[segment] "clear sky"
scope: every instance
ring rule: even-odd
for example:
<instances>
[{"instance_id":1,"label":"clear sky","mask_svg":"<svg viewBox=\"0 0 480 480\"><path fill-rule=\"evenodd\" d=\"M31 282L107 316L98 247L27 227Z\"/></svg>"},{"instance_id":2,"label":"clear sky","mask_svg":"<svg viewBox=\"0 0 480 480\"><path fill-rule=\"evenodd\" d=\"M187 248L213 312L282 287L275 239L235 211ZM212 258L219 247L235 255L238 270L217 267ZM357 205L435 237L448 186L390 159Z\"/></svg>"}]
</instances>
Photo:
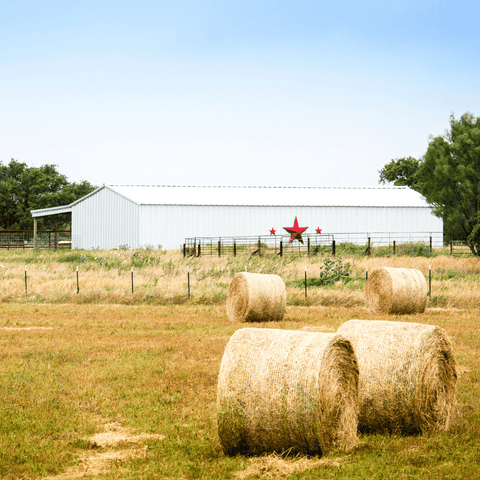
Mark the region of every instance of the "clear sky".
<instances>
[{"instance_id":1,"label":"clear sky","mask_svg":"<svg viewBox=\"0 0 480 480\"><path fill-rule=\"evenodd\" d=\"M407 156L421 157L426 151L429 135L441 135L448 127L451 112L457 117L468 111L480 116L480 3L471 1L351 1L257 0L129 1L5 0L0 3L0 160L5 164L13 158L30 166L53 164L72 181L87 180L96 185L107 183L232 185L367 186L378 184L378 170L392 159Z\"/></svg>"}]
</instances>

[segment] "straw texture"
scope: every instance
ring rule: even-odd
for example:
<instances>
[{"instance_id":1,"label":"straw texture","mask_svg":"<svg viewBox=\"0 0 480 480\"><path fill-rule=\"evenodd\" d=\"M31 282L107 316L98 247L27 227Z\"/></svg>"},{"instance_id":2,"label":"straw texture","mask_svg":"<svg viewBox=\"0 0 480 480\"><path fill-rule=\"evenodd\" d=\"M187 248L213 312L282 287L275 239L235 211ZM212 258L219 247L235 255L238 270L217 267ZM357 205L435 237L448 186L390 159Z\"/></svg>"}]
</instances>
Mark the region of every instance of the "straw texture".
<instances>
[{"instance_id":1,"label":"straw texture","mask_svg":"<svg viewBox=\"0 0 480 480\"><path fill-rule=\"evenodd\" d=\"M310 454L321 454L333 449L348 449L355 445L357 438L358 396L358 365L350 342L339 334L267 329L246 328L237 331L231 338L223 355L218 382L217 403L217 417L219 438L225 453L231 455L242 453L258 454L264 452L283 452L288 450Z\"/></svg>"},{"instance_id":2,"label":"straw texture","mask_svg":"<svg viewBox=\"0 0 480 480\"><path fill-rule=\"evenodd\" d=\"M360 404L359 429L364 432L386 432L412 434L447 430L454 414L457 373L453 347L444 330L435 326L401 322L352 320L343 324L337 331L351 341L357 356L360 373L359 392Z\"/></svg>"},{"instance_id":3,"label":"straw texture","mask_svg":"<svg viewBox=\"0 0 480 480\"><path fill-rule=\"evenodd\" d=\"M237 273L231 281L227 295L227 301L226 306L228 318L232 321L245 322L250 322L257 321L261 322L270 321L279 321L283 319L286 303L286 290L284 282L278 275L266 274L244 273Z\"/></svg>"},{"instance_id":4,"label":"straw texture","mask_svg":"<svg viewBox=\"0 0 480 480\"><path fill-rule=\"evenodd\" d=\"M365 292L367 309L374 314L402 314L423 313L426 307L427 301L427 284L424 276L419 270L413 269L385 267L374 269L367 281Z\"/></svg>"}]
</instances>

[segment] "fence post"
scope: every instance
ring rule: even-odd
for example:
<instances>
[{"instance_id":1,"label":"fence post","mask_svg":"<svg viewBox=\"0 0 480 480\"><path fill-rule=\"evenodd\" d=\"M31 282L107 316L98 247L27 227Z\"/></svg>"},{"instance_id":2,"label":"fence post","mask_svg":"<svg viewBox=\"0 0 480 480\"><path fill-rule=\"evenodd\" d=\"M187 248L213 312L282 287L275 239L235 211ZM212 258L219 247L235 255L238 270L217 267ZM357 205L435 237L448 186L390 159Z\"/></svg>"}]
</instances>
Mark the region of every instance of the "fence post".
<instances>
[{"instance_id":1,"label":"fence post","mask_svg":"<svg viewBox=\"0 0 480 480\"><path fill-rule=\"evenodd\" d=\"M34 248L37 248L37 219L38 218L34 217Z\"/></svg>"},{"instance_id":2,"label":"fence post","mask_svg":"<svg viewBox=\"0 0 480 480\"><path fill-rule=\"evenodd\" d=\"M219 240L218 243L218 255L220 258L221 254L221 240Z\"/></svg>"},{"instance_id":3,"label":"fence post","mask_svg":"<svg viewBox=\"0 0 480 480\"><path fill-rule=\"evenodd\" d=\"M25 231L23 231L22 234L23 234L22 237L23 249L25 249Z\"/></svg>"},{"instance_id":4,"label":"fence post","mask_svg":"<svg viewBox=\"0 0 480 480\"><path fill-rule=\"evenodd\" d=\"M304 283L305 287L305 300L307 297L307 268L305 264L305 275L304 273L305 279Z\"/></svg>"},{"instance_id":5,"label":"fence post","mask_svg":"<svg viewBox=\"0 0 480 480\"><path fill-rule=\"evenodd\" d=\"M132 295L134 292L134 281L133 266L131 268L131 285Z\"/></svg>"},{"instance_id":6,"label":"fence post","mask_svg":"<svg viewBox=\"0 0 480 480\"><path fill-rule=\"evenodd\" d=\"M77 265L76 271L76 275L77 289L77 295L79 292L79 270Z\"/></svg>"},{"instance_id":7,"label":"fence post","mask_svg":"<svg viewBox=\"0 0 480 480\"><path fill-rule=\"evenodd\" d=\"M279 253L280 257L284 256L283 255L283 242L284 241L280 240Z\"/></svg>"},{"instance_id":8,"label":"fence post","mask_svg":"<svg viewBox=\"0 0 480 480\"><path fill-rule=\"evenodd\" d=\"M430 236L429 241L429 246L430 256L432 256L433 249L433 245L432 236Z\"/></svg>"},{"instance_id":9,"label":"fence post","mask_svg":"<svg viewBox=\"0 0 480 480\"><path fill-rule=\"evenodd\" d=\"M25 295L27 298L27 273L26 264L25 267Z\"/></svg>"},{"instance_id":10,"label":"fence post","mask_svg":"<svg viewBox=\"0 0 480 480\"><path fill-rule=\"evenodd\" d=\"M428 294L431 298L431 265L429 265L429 289Z\"/></svg>"},{"instance_id":11,"label":"fence post","mask_svg":"<svg viewBox=\"0 0 480 480\"><path fill-rule=\"evenodd\" d=\"M393 244L393 255L397 254L396 253L396 242L394 239Z\"/></svg>"},{"instance_id":12,"label":"fence post","mask_svg":"<svg viewBox=\"0 0 480 480\"><path fill-rule=\"evenodd\" d=\"M366 267L366 281L368 281L368 264Z\"/></svg>"},{"instance_id":13,"label":"fence post","mask_svg":"<svg viewBox=\"0 0 480 480\"><path fill-rule=\"evenodd\" d=\"M236 241L234 238L233 251L234 257L236 257Z\"/></svg>"},{"instance_id":14,"label":"fence post","mask_svg":"<svg viewBox=\"0 0 480 480\"><path fill-rule=\"evenodd\" d=\"M335 240L332 240L332 256L335 257L336 253L336 244Z\"/></svg>"},{"instance_id":15,"label":"fence post","mask_svg":"<svg viewBox=\"0 0 480 480\"><path fill-rule=\"evenodd\" d=\"M198 247L198 257L202 256L201 255L201 243L199 240Z\"/></svg>"},{"instance_id":16,"label":"fence post","mask_svg":"<svg viewBox=\"0 0 480 480\"><path fill-rule=\"evenodd\" d=\"M54 250L56 251L58 248L58 236L57 223L55 223L55 228L54 245Z\"/></svg>"},{"instance_id":17,"label":"fence post","mask_svg":"<svg viewBox=\"0 0 480 480\"><path fill-rule=\"evenodd\" d=\"M371 254L371 237L368 237L368 244L367 248L368 256L372 255Z\"/></svg>"},{"instance_id":18,"label":"fence post","mask_svg":"<svg viewBox=\"0 0 480 480\"><path fill-rule=\"evenodd\" d=\"M187 268L187 277L188 293L188 299L190 299L190 276L189 265Z\"/></svg>"},{"instance_id":19,"label":"fence post","mask_svg":"<svg viewBox=\"0 0 480 480\"><path fill-rule=\"evenodd\" d=\"M258 244L258 256L261 256L261 241L259 237Z\"/></svg>"},{"instance_id":20,"label":"fence post","mask_svg":"<svg viewBox=\"0 0 480 480\"><path fill-rule=\"evenodd\" d=\"M450 241L450 256L454 255L453 254L453 241Z\"/></svg>"},{"instance_id":21,"label":"fence post","mask_svg":"<svg viewBox=\"0 0 480 480\"><path fill-rule=\"evenodd\" d=\"M187 257L186 256L186 245L184 242L183 247L183 258Z\"/></svg>"}]
</instances>

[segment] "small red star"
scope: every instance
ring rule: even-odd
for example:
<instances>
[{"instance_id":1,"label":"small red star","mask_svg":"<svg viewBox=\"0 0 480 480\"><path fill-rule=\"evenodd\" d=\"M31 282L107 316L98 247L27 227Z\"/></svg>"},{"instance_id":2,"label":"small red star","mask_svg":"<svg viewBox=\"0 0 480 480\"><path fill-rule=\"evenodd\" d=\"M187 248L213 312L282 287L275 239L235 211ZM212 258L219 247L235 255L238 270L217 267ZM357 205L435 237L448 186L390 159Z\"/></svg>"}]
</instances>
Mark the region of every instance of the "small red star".
<instances>
[{"instance_id":1,"label":"small red star","mask_svg":"<svg viewBox=\"0 0 480 480\"><path fill-rule=\"evenodd\" d=\"M276 231L273 227L270 231L271 236L272 235L275 235Z\"/></svg>"},{"instance_id":2,"label":"small red star","mask_svg":"<svg viewBox=\"0 0 480 480\"><path fill-rule=\"evenodd\" d=\"M322 230L323 229L321 229L318 227L317 226L316 232L317 234L321 234Z\"/></svg>"},{"instance_id":3,"label":"small red star","mask_svg":"<svg viewBox=\"0 0 480 480\"><path fill-rule=\"evenodd\" d=\"M289 242L289 243L294 242L292 241L296 239L299 241L303 244L304 243L303 241L302 234L305 230L309 228L310 227L299 227L299 226L297 218L296 216L295 219L293 227L283 227L291 236Z\"/></svg>"}]
</instances>

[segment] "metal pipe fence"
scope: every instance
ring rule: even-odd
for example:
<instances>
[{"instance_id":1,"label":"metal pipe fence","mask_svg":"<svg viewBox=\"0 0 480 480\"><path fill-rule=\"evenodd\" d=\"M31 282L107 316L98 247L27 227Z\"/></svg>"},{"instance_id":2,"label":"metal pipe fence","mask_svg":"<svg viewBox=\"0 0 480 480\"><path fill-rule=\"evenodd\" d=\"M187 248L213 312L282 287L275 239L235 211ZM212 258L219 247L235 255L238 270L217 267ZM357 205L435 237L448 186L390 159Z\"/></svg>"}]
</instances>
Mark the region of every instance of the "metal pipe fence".
<instances>
[{"instance_id":1,"label":"metal pipe fence","mask_svg":"<svg viewBox=\"0 0 480 480\"><path fill-rule=\"evenodd\" d=\"M290 235L243 236L235 237L196 237L186 238L182 247L184 257L191 256L198 257L203 256L248 255L253 256L276 255L280 256L293 254L310 256L324 254L330 254L334 256L338 254L359 254L372 255L372 249L387 249L389 253L402 255L416 250L419 255L426 254L432 255L435 249L443 248L443 232L365 232L363 233L307 234L302 234L303 244L296 240L290 242Z\"/></svg>"},{"instance_id":2,"label":"metal pipe fence","mask_svg":"<svg viewBox=\"0 0 480 480\"><path fill-rule=\"evenodd\" d=\"M0 230L0 249L4 249L8 250L13 249L22 249L35 248L34 230ZM60 248L71 248L71 231L47 230L42 231L37 231L37 240L36 247L42 249L51 249L56 250Z\"/></svg>"}]
</instances>

